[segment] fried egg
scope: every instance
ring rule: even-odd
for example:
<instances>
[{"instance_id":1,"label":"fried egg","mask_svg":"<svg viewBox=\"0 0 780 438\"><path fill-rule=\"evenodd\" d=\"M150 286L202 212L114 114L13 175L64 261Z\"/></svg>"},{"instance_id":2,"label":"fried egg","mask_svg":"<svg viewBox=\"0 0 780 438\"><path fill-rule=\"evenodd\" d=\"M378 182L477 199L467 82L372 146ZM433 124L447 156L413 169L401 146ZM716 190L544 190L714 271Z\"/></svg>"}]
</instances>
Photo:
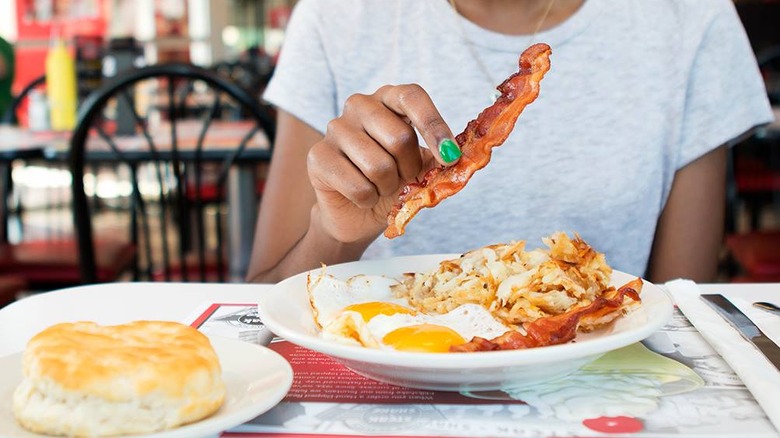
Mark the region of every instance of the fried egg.
<instances>
[{"instance_id":1,"label":"fried egg","mask_svg":"<svg viewBox=\"0 0 780 438\"><path fill-rule=\"evenodd\" d=\"M468 342L475 336L491 339L515 328L498 321L489 311L479 304L464 304L444 314L427 314L414 310L405 299L394 297L390 289L397 281L386 277L362 275L343 281L324 273L309 282L310 301L315 319L322 330L320 335L326 339L346 344L373 348L420 352L448 352L451 346Z\"/></svg>"},{"instance_id":2,"label":"fried egg","mask_svg":"<svg viewBox=\"0 0 780 438\"><path fill-rule=\"evenodd\" d=\"M426 314L420 313L413 315L399 313L392 315L378 315L367 322L368 330L381 345L399 350L408 351L447 352L450 346L464 343L470 341L474 336L490 339L500 335L512 329L494 318L491 313L479 304L464 304L444 314Z\"/></svg>"},{"instance_id":3,"label":"fried egg","mask_svg":"<svg viewBox=\"0 0 780 438\"><path fill-rule=\"evenodd\" d=\"M355 311L365 316L367 320L377 314L391 314L401 311L414 312L405 298L396 298L391 291L391 286L400 283L396 280L382 276L359 275L351 277L345 281L324 273L314 277L310 276L307 282L309 298L315 321L320 328L324 327L330 324L342 312L346 310Z\"/></svg>"}]
</instances>

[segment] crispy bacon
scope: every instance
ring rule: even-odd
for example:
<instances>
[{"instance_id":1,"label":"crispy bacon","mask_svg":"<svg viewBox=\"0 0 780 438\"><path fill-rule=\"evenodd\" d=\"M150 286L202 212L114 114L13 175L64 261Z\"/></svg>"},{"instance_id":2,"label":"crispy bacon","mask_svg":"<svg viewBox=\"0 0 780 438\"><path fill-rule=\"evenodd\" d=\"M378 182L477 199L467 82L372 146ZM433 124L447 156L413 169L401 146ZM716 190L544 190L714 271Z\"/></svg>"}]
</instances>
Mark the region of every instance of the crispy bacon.
<instances>
[{"instance_id":1,"label":"crispy bacon","mask_svg":"<svg viewBox=\"0 0 780 438\"><path fill-rule=\"evenodd\" d=\"M525 107L536 99L539 93L539 83L550 67L549 57L552 51L547 44L539 43L529 47L519 57L519 71L513 74L497 87L502 94L495 102L480 113L477 118L469 122L463 132L455 137L462 151L462 156L455 165L448 167L435 167L428 171L420 182L407 184L401 191L398 204L394 206L388 215L388 226L384 233L386 237L393 238L403 234L406 224L423 208L435 206L442 200L460 191L476 171L486 166L490 160L492 148L501 145L511 132L518 117Z\"/></svg>"},{"instance_id":2,"label":"crispy bacon","mask_svg":"<svg viewBox=\"0 0 780 438\"><path fill-rule=\"evenodd\" d=\"M640 302L640 293L643 282L638 278L617 289L612 288L608 289L590 304L559 315L541 318L524 325L526 334L516 331L509 331L499 336L489 340L475 336L470 342L450 347L450 352L466 352L522 349L553 345L569 342L575 338L579 324L587 318L601 318L612 312L621 311L626 304L625 300L626 296L634 302Z\"/></svg>"}]
</instances>

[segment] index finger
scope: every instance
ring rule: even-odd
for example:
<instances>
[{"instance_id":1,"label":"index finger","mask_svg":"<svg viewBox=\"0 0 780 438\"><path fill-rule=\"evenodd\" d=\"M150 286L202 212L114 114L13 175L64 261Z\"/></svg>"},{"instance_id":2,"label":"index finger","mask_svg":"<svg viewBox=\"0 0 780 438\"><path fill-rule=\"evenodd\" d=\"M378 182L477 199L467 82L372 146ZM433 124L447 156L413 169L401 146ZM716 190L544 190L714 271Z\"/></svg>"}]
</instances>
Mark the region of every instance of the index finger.
<instances>
[{"instance_id":1,"label":"index finger","mask_svg":"<svg viewBox=\"0 0 780 438\"><path fill-rule=\"evenodd\" d=\"M427 92L419 84L407 84L395 86L383 86L375 94L385 106L394 112L407 118L413 126L418 130L437 161L446 166L454 164L461 157L461 151L450 129L440 114Z\"/></svg>"}]
</instances>

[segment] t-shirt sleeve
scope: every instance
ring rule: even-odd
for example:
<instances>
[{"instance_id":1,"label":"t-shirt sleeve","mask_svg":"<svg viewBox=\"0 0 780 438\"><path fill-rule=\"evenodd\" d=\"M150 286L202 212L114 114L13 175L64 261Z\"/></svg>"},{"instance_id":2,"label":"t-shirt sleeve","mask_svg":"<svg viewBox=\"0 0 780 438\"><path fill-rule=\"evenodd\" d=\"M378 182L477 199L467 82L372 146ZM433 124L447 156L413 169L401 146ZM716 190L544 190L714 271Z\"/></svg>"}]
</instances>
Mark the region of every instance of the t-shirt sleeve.
<instances>
[{"instance_id":1,"label":"t-shirt sleeve","mask_svg":"<svg viewBox=\"0 0 780 438\"><path fill-rule=\"evenodd\" d=\"M295 116L318 131L324 133L328 122L337 116L333 70L324 48L322 23L318 17L316 0L302 0L296 5L286 30L284 43L273 75L263 95L264 100L281 109Z\"/></svg>"},{"instance_id":2,"label":"t-shirt sleeve","mask_svg":"<svg viewBox=\"0 0 780 438\"><path fill-rule=\"evenodd\" d=\"M696 51L687 86L681 142L677 163L678 170L718 146L729 143L754 127L770 122L773 118L765 87L748 39L732 2L723 0L718 4L718 12L710 20ZM713 3L706 3L710 8Z\"/></svg>"}]
</instances>

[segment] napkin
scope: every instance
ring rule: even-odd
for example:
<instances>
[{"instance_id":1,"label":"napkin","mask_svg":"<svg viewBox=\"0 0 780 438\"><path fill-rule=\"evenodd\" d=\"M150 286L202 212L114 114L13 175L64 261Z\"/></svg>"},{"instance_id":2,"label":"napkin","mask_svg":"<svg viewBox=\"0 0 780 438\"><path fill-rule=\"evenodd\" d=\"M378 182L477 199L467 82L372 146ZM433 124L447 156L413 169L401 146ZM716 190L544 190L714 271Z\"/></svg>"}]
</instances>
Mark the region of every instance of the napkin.
<instances>
[{"instance_id":1,"label":"napkin","mask_svg":"<svg viewBox=\"0 0 780 438\"><path fill-rule=\"evenodd\" d=\"M708 342L722 357L737 374L762 408L776 429L780 430L780 373L757 348L747 341L725 320L719 314L700 298L701 292L697 284L689 280L675 280L665 284L678 307ZM780 340L780 317L768 313L753 307L750 302L733 294L724 294L733 304L741 310L765 333L776 343Z\"/></svg>"}]
</instances>

